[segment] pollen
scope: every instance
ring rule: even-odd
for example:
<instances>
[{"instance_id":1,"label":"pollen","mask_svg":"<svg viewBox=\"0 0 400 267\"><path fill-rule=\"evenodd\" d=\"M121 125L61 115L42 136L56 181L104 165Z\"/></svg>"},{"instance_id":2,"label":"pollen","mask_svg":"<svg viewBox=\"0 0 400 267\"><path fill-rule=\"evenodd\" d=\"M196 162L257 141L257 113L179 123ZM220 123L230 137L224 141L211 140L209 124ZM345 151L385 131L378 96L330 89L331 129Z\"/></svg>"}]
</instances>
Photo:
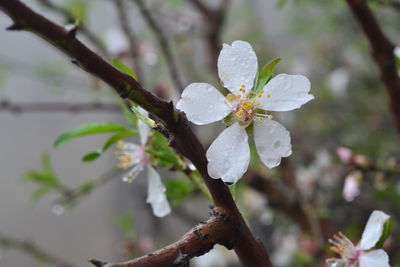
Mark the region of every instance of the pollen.
<instances>
[{"instance_id":1,"label":"pollen","mask_svg":"<svg viewBox=\"0 0 400 267\"><path fill-rule=\"evenodd\" d=\"M267 118L271 120L273 119L273 116L272 115L268 115Z\"/></svg>"},{"instance_id":2,"label":"pollen","mask_svg":"<svg viewBox=\"0 0 400 267\"><path fill-rule=\"evenodd\" d=\"M230 102L233 102L235 100L236 96L232 94L228 94L226 97L226 100Z\"/></svg>"},{"instance_id":3,"label":"pollen","mask_svg":"<svg viewBox=\"0 0 400 267\"><path fill-rule=\"evenodd\" d=\"M270 98L271 96L271 94L267 94L267 98Z\"/></svg>"},{"instance_id":4,"label":"pollen","mask_svg":"<svg viewBox=\"0 0 400 267\"><path fill-rule=\"evenodd\" d=\"M253 108L253 103L250 102L245 100L245 101L242 102L242 105L243 109L247 109L245 110Z\"/></svg>"},{"instance_id":5,"label":"pollen","mask_svg":"<svg viewBox=\"0 0 400 267\"><path fill-rule=\"evenodd\" d=\"M125 143L121 140L118 140L117 144L117 148L120 149L122 149L124 144Z\"/></svg>"}]
</instances>

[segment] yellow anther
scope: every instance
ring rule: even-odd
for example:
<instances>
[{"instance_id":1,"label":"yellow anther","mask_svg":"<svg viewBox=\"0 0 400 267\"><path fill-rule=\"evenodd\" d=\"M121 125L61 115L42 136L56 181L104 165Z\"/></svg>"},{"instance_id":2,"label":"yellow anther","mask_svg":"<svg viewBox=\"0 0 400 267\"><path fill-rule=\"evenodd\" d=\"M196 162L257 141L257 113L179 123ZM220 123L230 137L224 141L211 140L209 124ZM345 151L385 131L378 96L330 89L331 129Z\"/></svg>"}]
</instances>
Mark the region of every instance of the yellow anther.
<instances>
[{"instance_id":1,"label":"yellow anther","mask_svg":"<svg viewBox=\"0 0 400 267\"><path fill-rule=\"evenodd\" d=\"M256 101L253 103L257 106L260 105L260 102Z\"/></svg>"},{"instance_id":2,"label":"yellow anther","mask_svg":"<svg viewBox=\"0 0 400 267\"><path fill-rule=\"evenodd\" d=\"M249 94L248 92L246 95L246 98L250 98L251 96L250 92Z\"/></svg>"},{"instance_id":3,"label":"yellow anther","mask_svg":"<svg viewBox=\"0 0 400 267\"><path fill-rule=\"evenodd\" d=\"M247 111L250 115L251 114L253 113L253 110L251 109Z\"/></svg>"},{"instance_id":4,"label":"yellow anther","mask_svg":"<svg viewBox=\"0 0 400 267\"><path fill-rule=\"evenodd\" d=\"M243 109L240 109L239 111L234 114L240 119L243 117L243 113L244 113Z\"/></svg>"},{"instance_id":5,"label":"yellow anther","mask_svg":"<svg viewBox=\"0 0 400 267\"><path fill-rule=\"evenodd\" d=\"M242 84L241 87L244 88L245 88L245 85Z\"/></svg>"},{"instance_id":6,"label":"yellow anther","mask_svg":"<svg viewBox=\"0 0 400 267\"><path fill-rule=\"evenodd\" d=\"M271 96L271 94L267 94L267 98L270 98Z\"/></svg>"},{"instance_id":7,"label":"yellow anther","mask_svg":"<svg viewBox=\"0 0 400 267\"><path fill-rule=\"evenodd\" d=\"M118 140L117 144L117 148L122 149L122 148L124 144L125 143L121 140Z\"/></svg>"},{"instance_id":8,"label":"yellow anther","mask_svg":"<svg viewBox=\"0 0 400 267\"><path fill-rule=\"evenodd\" d=\"M242 103L242 107L247 110L247 109L251 109L253 106L253 104L251 102L247 101L243 101Z\"/></svg>"},{"instance_id":9,"label":"yellow anther","mask_svg":"<svg viewBox=\"0 0 400 267\"><path fill-rule=\"evenodd\" d=\"M273 117L272 115L268 115L267 118L271 120Z\"/></svg>"},{"instance_id":10,"label":"yellow anther","mask_svg":"<svg viewBox=\"0 0 400 267\"><path fill-rule=\"evenodd\" d=\"M236 96L237 99L240 99L241 97L240 93L239 95L238 93Z\"/></svg>"},{"instance_id":11,"label":"yellow anther","mask_svg":"<svg viewBox=\"0 0 400 267\"><path fill-rule=\"evenodd\" d=\"M129 184L131 184L133 181L133 179L128 179L127 182Z\"/></svg>"},{"instance_id":12,"label":"yellow anther","mask_svg":"<svg viewBox=\"0 0 400 267\"><path fill-rule=\"evenodd\" d=\"M231 94L228 94L226 97L226 101L227 99L230 103L231 102L235 100L235 95Z\"/></svg>"}]
</instances>

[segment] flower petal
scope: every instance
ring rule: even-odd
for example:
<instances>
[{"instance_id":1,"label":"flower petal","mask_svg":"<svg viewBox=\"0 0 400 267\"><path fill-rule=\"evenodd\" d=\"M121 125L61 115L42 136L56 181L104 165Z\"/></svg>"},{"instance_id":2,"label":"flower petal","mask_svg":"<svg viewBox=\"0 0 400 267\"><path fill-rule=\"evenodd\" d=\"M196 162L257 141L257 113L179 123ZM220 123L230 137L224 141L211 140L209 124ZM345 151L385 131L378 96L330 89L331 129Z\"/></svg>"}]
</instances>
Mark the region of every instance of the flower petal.
<instances>
[{"instance_id":1,"label":"flower petal","mask_svg":"<svg viewBox=\"0 0 400 267\"><path fill-rule=\"evenodd\" d=\"M250 159L250 151L248 143L248 137L246 131L237 122L231 126L227 128L213 141L206 154L208 161L208 172L211 177L215 179L221 178L224 182L229 184L236 183L243 175L247 170Z\"/></svg>"},{"instance_id":2,"label":"flower petal","mask_svg":"<svg viewBox=\"0 0 400 267\"><path fill-rule=\"evenodd\" d=\"M227 44L223 44L223 47L220 53L218 60L218 73L221 80L225 88L234 94L238 94L240 89L242 85L245 85L245 88L249 90L252 89L257 71L258 67L257 57L253 49L249 43L242 41L234 41L231 46Z\"/></svg>"},{"instance_id":3,"label":"flower petal","mask_svg":"<svg viewBox=\"0 0 400 267\"><path fill-rule=\"evenodd\" d=\"M184 112L189 120L194 123L200 125L211 123L222 119L230 113L232 109L230 106L224 103L225 98L217 89L210 85L206 83L192 83L184 89L181 98L176 105L176 108Z\"/></svg>"},{"instance_id":4,"label":"flower petal","mask_svg":"<svg viewBox=\"0 0 400 267\"><path fill-rule=\"evenodd\" d=\"M366 226L363 232L359 247L363 249L363 250L367 250L370 249L376 245L382 234L383 230L384 223L390 218L390 216L381 211L376 210L374 211L373 211L369 218Z\"/></svg>"},{"instance_id":5,"label":"flower petal","mask_svg":"<svg viewBox=\"0 0 400 267\"><path fill-rule=\"evenodd\" d=\"M161 181L160 175L149 165L147 165L148 173L148 190L147 203L151 204L153 210L153 214L158 217L163 217L169 214L171 210L170 206L165 194L166 189L165 188Z\"/></svg>"},{"instance_id":6,"label":"flower petal","mask_svg":"<svg viewBox=\"0 0 400 267\"><path fill-rule=\"evenodd\" d=\"M360 260L360 267L390 267L389 262L389 258L387 254L384 250L380 249L378 250L374 250L365 254L361 255Z\"/></svg>"},{"instance_id":7,"label":"flower petal","mask_svg":"<svg viewBox=\"0 0 400 267\"><path fill-rule=\"evenodd\" d=\"M279 165L282 157L286 157L290 156L292 152L291 147L291 141L289 132L285 129L282 125L275 121L267 119L263 119L262 121L254 121L254 137L256 148L261 160L267 167L271 168L275 167Z\"/></svg>"},{"instance_id":8,"label":"flower petal","mask_svg":"<svg viewBox=\"0 0 400 267\"><path fill-rule=\"evenodd\" d=\"M146 144L149 134L151 130L149 126L141 120L138 120L138 127L141 144L144 145ZM139 112L145 116L148 117L148 112L139 106Z\"/></svg>"},{"instance_id":9,"label":"flower petal","mask_svg":"<svg viewBox=\"0 0 400 267\"><path fill-rule=\"evenodd\" d=\"M304 104L313 99L314 99L314 95L308 94L310 90L310 82L307 77L301 75L297 75L279 74L266 84L263 89L264 93L259 101L260 103L260 108L270 111L288 111L299 108Z\"/></svg>"}]
</instances>

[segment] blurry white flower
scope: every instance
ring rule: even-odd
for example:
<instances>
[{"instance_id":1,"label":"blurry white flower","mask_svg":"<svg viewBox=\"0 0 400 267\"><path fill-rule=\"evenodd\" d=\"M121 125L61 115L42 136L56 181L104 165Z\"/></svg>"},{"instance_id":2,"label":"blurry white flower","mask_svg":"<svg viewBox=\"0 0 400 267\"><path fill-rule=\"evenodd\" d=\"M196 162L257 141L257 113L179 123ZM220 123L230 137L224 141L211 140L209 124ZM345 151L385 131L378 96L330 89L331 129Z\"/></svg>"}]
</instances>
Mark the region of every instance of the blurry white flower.
<instances>
[{"instance_id":1,"label":"blurry white flower","mask_svg":"<svg viewBox=\"0 0 400 267\"><path fill-rule=\"evenodd\" d=\"M245 128L249 126L254 122L254 136L256 148L261 160L267 167L272 168L279 165L282 157L287 157L292 153L289 132L280 124L272 119L271 115L266 114L266 111L288 111L298 108L315 97L307 93L310 91L310 82L305 76L297 75L279 74L265 85L263 89L258 92L252 91L258 68L257 57L249 43L242 41L235 41L230 45L224 44L218 59L218 73L223 84L231 93L224 97L216 88L206 83L193 83L186 87L176 108L184 112L190 121L199 125L208 124L223 119L229 115L233 119L234 123L222 132L211 145L206 154L208 161L208 172L211 177L217 179L221 178L226 184L232 184L239 180L247 170L250 158L250 151L248 143L248 136Z\"/></svg>"},{"instance_id":2,"label":"blurry white flower","mask_svg":"<svg viewBox=\"0 0 400 267\"><path fill-rule=\"evenodd\" d=\"M129 42L127 38L123 32L120 29L116 28L111 28L106 31L104 38L104 42L106 46L107 51L112 55L116 56L129 50Z\"/></svg>"},{"instance_id":3,"label":"blurry white flower","mask_svg":"<svg viewBox=\"0 0 400 267\"><path fill-rule=\"evenodd\" d=\"M141 144L139 145L133 143L118 141L116 154L119 161L118 167L128 171L121 177L124 182L131 183L145 167L147 168L148 180L148 188L147 203L151 204L154 215L158 217L163 217L169 214L171 210L170 206L165 194L166 189L162 183L160 176L150 164L146 151L146 145L150 132L150 127L140 120L138 122L138 126ZM148 116L147 112L141 108L138 108L143 115Z\"/></svg>"},{"instance_id":4,"label":"blurry white flower","mask_svg":"<svg viewBox=\"0 0 400 267\"><path fill-rule=\"evenodd\" d=\"M353 201L360 193L360 188L362 177L362 173L359 171L353 171L346 176L343 188L343 190L342 194L344 199L349 202Z\"/></svg>"},{"instance_id":5,"label":"blurry white flower","mask_svg":"<svg viewBox=\"0 0 400 267\"><path fill-rule=\"evenodd\" d=\"M193 258L194 266L197 267L225 267L227 262L226 262L224 253L218 248L220 247L214 247L214 248L205 254L201 256Z\"/></svg>"},{"instance_id":6,"label":"blurry white flower","mask_svg":"<svg viewBox=\"0 0 400 267\"><path fill-rule=\"evenodd\" d=\"M400 58L400 47L396 46L394 50L394 53L396 57Z\"/></svg>"},{"instance_id":7,"label":"blurry white flower","mask_svg":"<svg viewBox=\"0 0 400 267\"><path fill-rule=\"evenodd\" d=\"M353 155L352 151L348 148L344 147L338 147L336 150L336 152L340 160L344 163L348 164L353 156Z\"/></svg>"},{"instance_id":8,"label":"blurry white flower","mask_svg":"<svg viewBox=\"0 0 400 267\"><path fill-rule=\"evenodd\" d=\"M350 79L350 75L348 71L347 71L343 68L337 68L339 69L335 69L333 72L332 71L328 77L328 81L327 82L332 92L335 96L340 97L344 95L348 86L349 81Z\"/></svg>"},{"instance_id":9,"label":"blurry white flower","mask_svg":"<svg viewBox=\"0 0 400 267\"><path fill-rule=\"evenodd\" d=\"M331 239L328 241L334 245L331 249L332 250L340 255L341 259L333 258L327 259L326 262L330 267L390 267L388 256L384 250L380 249L376 250L372 250L381 237L385 223L390 217L390 216L381 211L374 211L370 216L359 243L356 247L348 238L341 233L335 235L333 240Z\"/></svg>"}]
</instances>

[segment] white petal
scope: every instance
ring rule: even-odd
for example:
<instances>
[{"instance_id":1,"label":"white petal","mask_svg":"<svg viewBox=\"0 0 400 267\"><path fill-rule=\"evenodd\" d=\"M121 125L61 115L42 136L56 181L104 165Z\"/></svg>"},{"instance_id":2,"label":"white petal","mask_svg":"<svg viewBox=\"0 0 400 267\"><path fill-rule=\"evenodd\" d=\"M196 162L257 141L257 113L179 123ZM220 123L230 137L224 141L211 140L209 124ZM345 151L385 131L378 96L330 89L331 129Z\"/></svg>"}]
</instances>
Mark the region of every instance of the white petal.
<instances>
[{"instance_id":1,"label":"white petal","mask_svg":"<svg viewBox=\"0 0 400 267\"><path fill-rule=\"evenodd\" d=\"M208 172L211 177L215 179L221 178L225 183L236 183L243 175L247 170L250 158L250 151L248 143L248 137L246 131L237 123L236 123L226 129L213 141L206 154L208 161Z\"/></svg>"},{"instance_id":2,"label":"white petal","mask_svg":"<svg viewBox=\"0 0 400 267\"><path fill-rule=\"evenodd\" d=\"M132 166L129 171L123 174L122 174L121 178L123 182L131 182L136 179L139 173L144 169L144 165L142 164L138 164L133 166Z\"/></svg>"},{"instance_id":3,"label":"white petal","mask_svg":"<svg viewBox=\"0 0 400 267\"><path fill-rule=\"evenodd\" d=\"M257 57L253 49L249 43L242 41L234 41L231 46L227 44L223 44L223 47L220 53L218 60L218 73L221 80L225 88L235 94L239 93L239 90L242 85L245 85L245 89L250 90L253 86L258 67Z\"/></svg>"},{"instance_id":4,"label":"white petal","mask_svg":"<svg viewBox=\"0 0 400 267\"><path fill-rule=\"evenodd\" d=\"M153 214L158 217L163 217L169 214L171 210L170 206L165 194L166 189L165 188L161 181L160 175L149 165L147 165L148 173L148 190L147 203L151 204L153 210Z\"/></svg>"},{"instance_id":5,"label":"white petal","mask_svg":"<svg viewBox=\"0 0 400 267\"><path fill-rule=\"evenodd\" d=\"M263 119L262 121L254 121L254 137L256 148L261 160L267 167L271 168L275 167L279 165L282 157L286 157L290 156L292 152L291 147L291 141L289 132L285 129L282 125L275 121L267 119Z\"/></svg>"},{"instance_id":6,"label":"white petal","mask_svg":"<svg viewBox=\"0 0 400 267\"><path fill-rule=\"evenodd\" d=\"M384 223L390 218L390 216L381 211L377 210L373 211L369 218L366 226L363 232L359 247L363 249L363 250L367 250L375 246L382 234L383 230Z\"/></svg>"},{"instance_id":7,"label":"white petal","mask_svg":"<svg viewBox=\"0 0 400 267\"><path fill-rule=\"evenodd\" d=\"M176 108L184 112L189 120L194 123L200 125L211 123L222 119L230 113L232 109L231 107L224 103L225 98L217 89L210 85L206 83L192 83L184 89L181 98L177 103Z\"/></svg>"},{"instance_id":8,"label":"white petal","mask_svg":"<svg viewBox=\"0 0 400 267\"><path fill-rule=\"evenodd\" d=\"M308 94L310 90L310 82L307 77L301 75L297 75L279 74L266 84L263 89L264 93L259 101L260 103L260 108L270 111L289 111L300 107L304 104L313 99L314 99L314 95Z\"/></svg>"},{"instance_id":9,"label":"white petal","mask_svg":"<svg viewBox=\"0 0 400 267\"><path fill-rule=\"evenodd\" d=\"M377 250L375 250L362 255L360 258L360 267L390 267L389 262L389 258L385 251L381 249Z\"/></svg>"},{"instance_id":10,"label":"white petal","mask_svg":"<svg viewBox=\"0 0 400 267\"><path fill-rule=\"evenodd\" d=\"M138 127L140 138L141 144L144 146L147 141L149 134L151 130L149 126L141 120L138 120ZM139 106L139 112L143 114L144 116L148 117L148 112Z\"/></svg>"}]
</instances>

